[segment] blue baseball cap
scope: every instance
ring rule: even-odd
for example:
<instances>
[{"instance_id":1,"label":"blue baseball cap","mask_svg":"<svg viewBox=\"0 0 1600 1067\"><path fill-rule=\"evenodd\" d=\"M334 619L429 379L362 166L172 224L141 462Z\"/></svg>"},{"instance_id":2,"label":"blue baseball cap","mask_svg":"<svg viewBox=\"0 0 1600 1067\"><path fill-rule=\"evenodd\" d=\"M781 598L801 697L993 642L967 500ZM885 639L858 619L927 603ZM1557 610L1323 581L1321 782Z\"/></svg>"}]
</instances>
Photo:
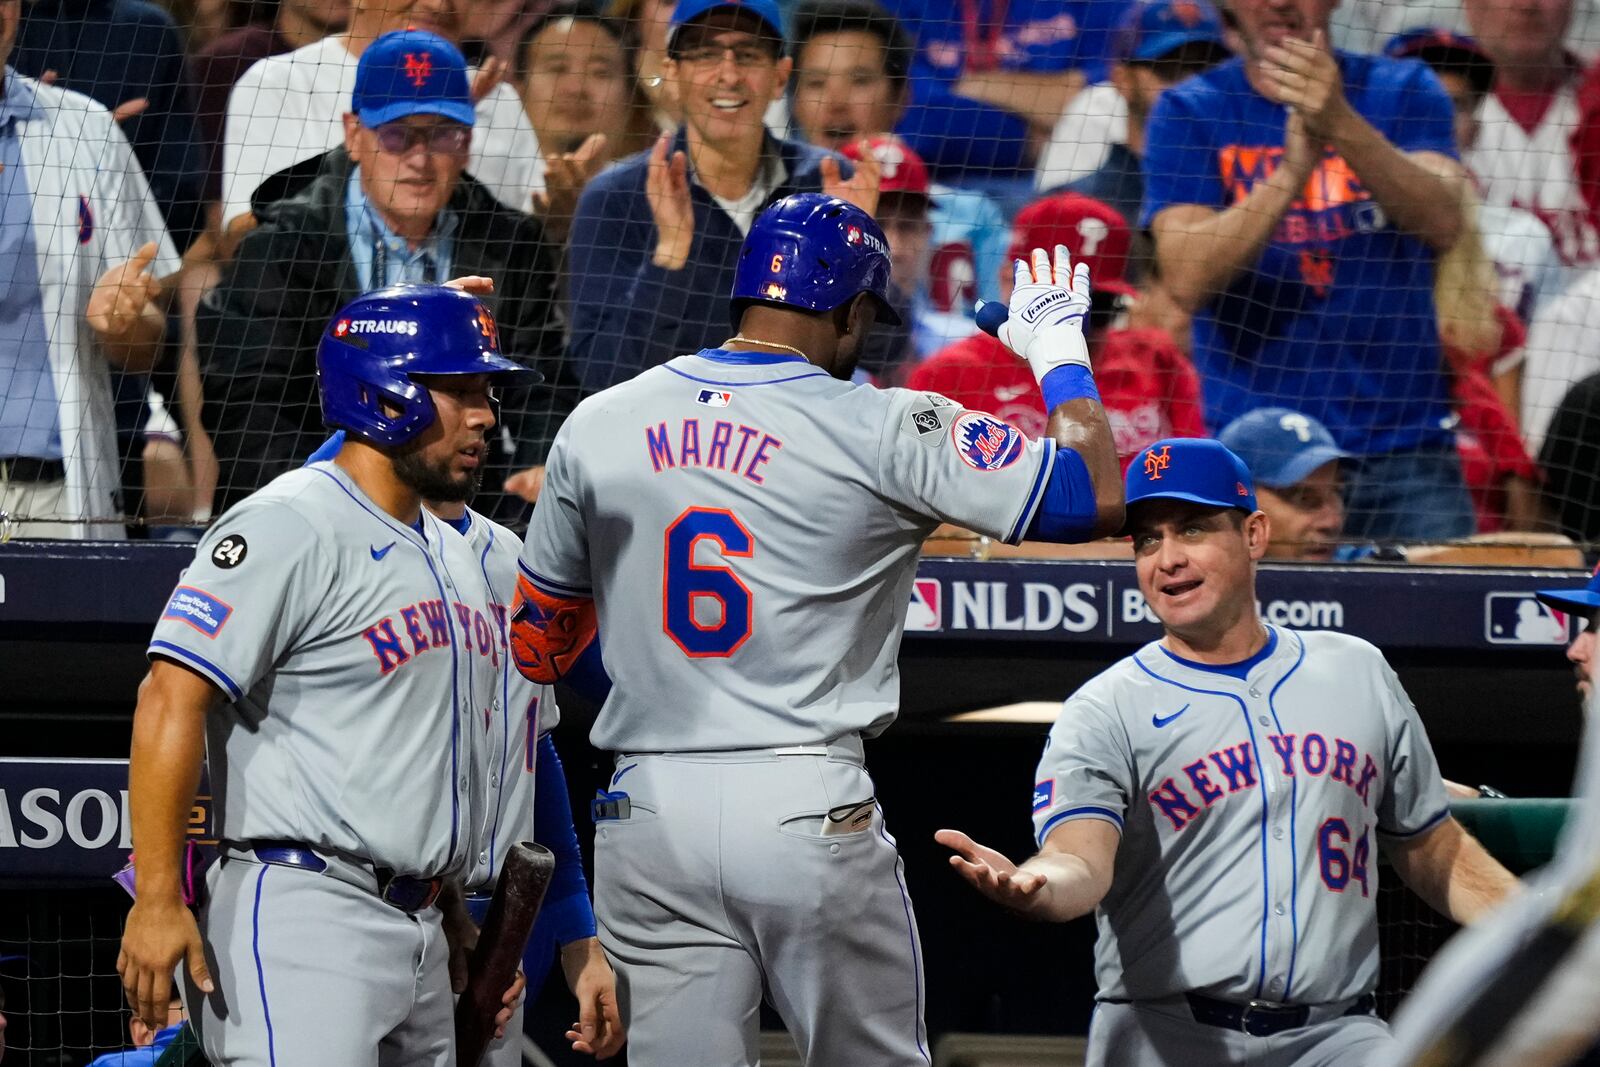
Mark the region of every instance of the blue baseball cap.
<instances>
[{"instance_id":1,"label":"blue baseball cap","mask_svg":"<svg viewBox=\"0 0 1600 1067\"><path fill-rule=\"evenodd\" d=\"M683 27L692 21L710 12L725 8L747 11L764 23L778 43L781 53L785 40L782 16L776 0L679 0L670 18L667 43L668 55L672 54L675 50L677 36Z\"/></svg>"},{"instance_id":2,"label":"blue baseball cap","mask_svg":"<svg viewBox=\"0 0 1600 1067\"><path fill-rule=\"evenodd\" d=\"M1163 499L1179 500L1221 508L1237 508L1251 513L1258 509L1250 472L1242 460L1218 440L1197 438L1168 438L1156 442L1137 453L1129 464L1125 478L1125 500L1129 511L1139 501Z\"/></svg>"},{"instance_id":3,"label":"blue baseball cap","mask_svg":"<svg viewBox=\"0 0 1600 1067\"><path fill-rule=\"evenodd\" d=\"M1587 616L1600 608L1600 568L1598 568L1585 587L1575 589L1545 590L1536 591L1535 596L1542 602L1556 609L1580 616Z\"/></svg>"},{"instance_id":4,"label":"blue baseball cap","mask_svg":"<svg viewBox=\"0 0 1600 1067\"><path fill-rule=\"evenodd\" d=\"M1214 46L1220 55L1227 53L1220 16L1207 0L1155 0L1134 6L1123 20L1117 37L1116 54L1126 62L1155 62L1188 44L1203 43Z\"/></svg>"},{"instance_id":5,"label":"blue baseball cap","mask_svg":"<svg viewBox=\"0 0 1600 1067\"><path fill-rule=\"evenodd\" d=\"M419 30L389 32L379 37L361 54L352 97L352 109L362 124L370 128L415 114L436 114L471 128L475 119L465 58L456 46L439 35Z\"/></svg>"},{"instance_id":6,"label":"blue baseball cap","mask_svg":"<svg viewBox=\"0 0 1600 1067\"><path fill-rule=\"evenodd\" d=\"M1219 433L1219 440L1244 461L1256 482L1274 489L1284 489L1297 484L1326 463L1350 458L1350 453L1340 449L1325 426L1313 417L1284 407L1267 407L1254 410L1233 420Z\"/></svg>"},{"instance_id":7,"label":"blue baseball cap","mask_svg":"<svg viewBox=\"0 0 1600 1067\"><path fill-rule=\"evenodd\" d=\"M1488 93L1494 81L1493 59L1473 37L1439 27L1417 27L1394 35L1384 46L1384 54L1391 58L1417 58L1433 67L1460 71L1480 94Z\"/></svg>"}]
</instances>

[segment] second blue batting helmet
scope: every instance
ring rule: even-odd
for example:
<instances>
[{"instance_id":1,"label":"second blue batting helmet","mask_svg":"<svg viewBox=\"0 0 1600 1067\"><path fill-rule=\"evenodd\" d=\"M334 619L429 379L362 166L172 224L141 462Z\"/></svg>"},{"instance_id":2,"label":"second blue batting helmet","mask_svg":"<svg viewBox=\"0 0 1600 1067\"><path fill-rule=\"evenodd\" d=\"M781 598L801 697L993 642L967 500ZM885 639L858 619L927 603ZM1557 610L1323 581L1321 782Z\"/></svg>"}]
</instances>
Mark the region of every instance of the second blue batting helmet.
<instances>
[{"instance_id":1,"label":"second blue batting helmet","mask_svg":"<svg viewBox=\"0 0 1600 1067\"><path fill-rule=\"evenodd\" d=\"M891 266L887 241L877 223L865 212L849 202L820 193L802 193L786 197L769 206L753 223L742 248L731 295L731 318L736 327L746 304L760 302L787 306L814 313L829 312L864 292L878 298L881 319L897 324L902 320L887 300Z\"/></svg>"},{"instance_id":2,"label":"second blue batting helmet","mask_svg":"<svg viewBox=\"0 0 1600 1067\"><path fill-rule=\"evenodd\" d=\"M405 285L379 289L362 295L342 308L328 324L317 349L318 382L324 422L377 445L395 447L415 439L435 420L436 410L426 386L412 379L413 375L489 375L493 384L530 386L542 381L542 374L501 355L498 327L492 315L478 299L460 290L436 285Z\"/></svg>"}]
</instances>

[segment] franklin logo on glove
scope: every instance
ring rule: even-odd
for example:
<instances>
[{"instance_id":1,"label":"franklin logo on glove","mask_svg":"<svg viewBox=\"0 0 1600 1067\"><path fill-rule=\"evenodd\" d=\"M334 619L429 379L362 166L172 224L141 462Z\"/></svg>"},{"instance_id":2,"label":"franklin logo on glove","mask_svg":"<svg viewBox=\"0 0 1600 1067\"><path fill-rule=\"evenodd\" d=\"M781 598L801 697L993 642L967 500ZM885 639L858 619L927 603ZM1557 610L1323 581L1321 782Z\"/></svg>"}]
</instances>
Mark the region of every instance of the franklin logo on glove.
<instances>
[{"instance_id":1,"label":"franklin logo on glove","mask_svg":"<svg viewBox=\"0 0 1600 1067\"><path fill-rule=\"evenodd\" d=\"M1072 303L1073 295L1069 290L1055 289L1035 299L1022 310L1021 315L1022 319L1031 324L1037 323L1047 310L1064 303ZM1075 317L1081 318L1083 311L1079 310Z\"/></svg>"}]
</instances>

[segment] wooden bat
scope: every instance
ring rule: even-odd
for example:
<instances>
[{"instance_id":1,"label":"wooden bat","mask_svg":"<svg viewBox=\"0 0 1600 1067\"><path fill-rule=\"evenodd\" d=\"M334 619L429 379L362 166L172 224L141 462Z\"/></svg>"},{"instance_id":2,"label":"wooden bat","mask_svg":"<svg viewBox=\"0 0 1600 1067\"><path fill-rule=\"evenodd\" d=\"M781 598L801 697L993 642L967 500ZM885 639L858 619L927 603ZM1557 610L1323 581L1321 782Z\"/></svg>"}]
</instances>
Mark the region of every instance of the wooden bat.
<instances>
[{"instance_id":1,"label":"wooden bat","mask_svg":"<svg viewBox=\"0 0 1600 1067\"><path fill-rule=\"evenodd\" d=\"M468 961L467 984L456 1005L455 1026L458 1067L477 1067L494 1035L494 1019L502 1007L503 994L512 984L531 930L554 872L555 858L549 850L534 842L518 842L510 847L474 950Z\"/></svg>"}]
</instances>

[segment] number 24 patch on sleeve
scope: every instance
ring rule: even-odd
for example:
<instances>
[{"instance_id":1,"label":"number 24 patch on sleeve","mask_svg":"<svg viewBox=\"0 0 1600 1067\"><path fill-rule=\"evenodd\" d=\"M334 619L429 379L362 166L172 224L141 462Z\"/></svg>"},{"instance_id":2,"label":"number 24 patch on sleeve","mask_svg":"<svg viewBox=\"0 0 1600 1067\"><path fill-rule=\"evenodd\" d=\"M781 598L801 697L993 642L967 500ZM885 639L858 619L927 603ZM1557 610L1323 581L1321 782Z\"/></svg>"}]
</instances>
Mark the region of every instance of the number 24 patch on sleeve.
<instances>
[{"instance_id":1,"label":"number 24 patch on sleeve","mask_svg":"<svg viewBox=\"0 0 1600 1067\"><path fill-rule=\"evenodd\" d=\"M233 608L211 594L192 586L178 586L170 597L162 617L184 623L209 638L214 639L231 615Z\"/></svg>"}]
</instances>

